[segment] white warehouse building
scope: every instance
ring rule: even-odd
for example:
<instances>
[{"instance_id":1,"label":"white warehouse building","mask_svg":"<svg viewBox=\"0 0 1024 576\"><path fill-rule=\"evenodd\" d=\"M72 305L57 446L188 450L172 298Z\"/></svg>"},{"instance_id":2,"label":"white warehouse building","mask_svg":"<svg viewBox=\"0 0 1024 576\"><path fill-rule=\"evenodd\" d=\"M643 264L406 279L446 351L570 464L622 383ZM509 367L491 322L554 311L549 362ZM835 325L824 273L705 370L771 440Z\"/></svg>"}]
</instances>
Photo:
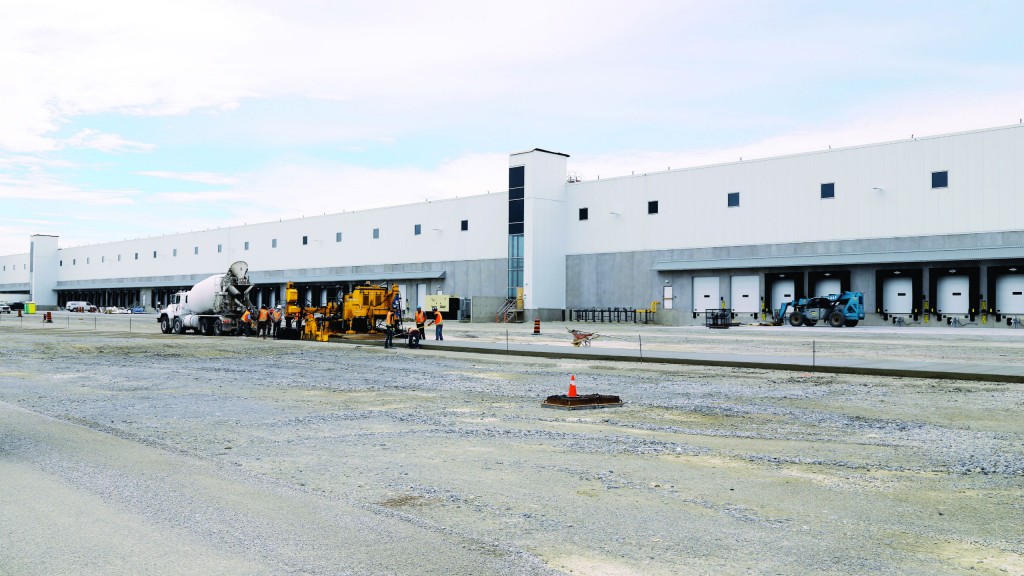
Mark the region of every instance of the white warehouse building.
<instances>
[{"instance_id":1,"label":"white warehouse building","mask_svg":"<svg viewBox=\"0 0 1024 576\"><path fill-rule=\"evenodd\" d=\"M424 303L427 293L459 297L464 318L494 322L505 303L518 298L519 320L574 319L582 309L655 309L656 322L670 325L703 324L705 309L729 309L737 322L756 322L790 299L852 291L863 292L867 323L931 320L930 326L957 322L1007 326L1024 312L1024 125L590 181L567 178L568 155L539 149L509 155L509 192L63 249L55 236L32 235L28 254L0 256L0 293L23 294L41 309L83 299L102 306L140 304L151 307L238 260L247 261L258 305L280 302L286 282L293 281L311 304L322 304L364 282L399 284L409 309Z\"/></svg>"}]
</instances>

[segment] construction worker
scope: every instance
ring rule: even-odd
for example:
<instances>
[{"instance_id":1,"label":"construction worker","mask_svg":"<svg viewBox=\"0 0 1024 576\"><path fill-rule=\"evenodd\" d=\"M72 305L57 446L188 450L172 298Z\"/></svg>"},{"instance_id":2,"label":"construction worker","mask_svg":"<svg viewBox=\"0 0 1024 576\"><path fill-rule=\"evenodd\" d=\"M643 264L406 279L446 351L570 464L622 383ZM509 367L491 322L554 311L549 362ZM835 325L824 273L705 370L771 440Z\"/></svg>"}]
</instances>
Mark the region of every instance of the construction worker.
<instances>
[{"instance_id":1,"label":"construction worker","mask_svg":"<svg viewBox=\"0 0 1024 576\"><path fill-rule=\"evenodd\" d=\"M385 320L385 331L386 337L384 347L385 349L394 348L393 341L393 337L395 332L396 316L394 309L389 308Z\"/></svg>"},{"instance_id":2,"label":"construction worker","mask_svg":"<svg viewBox=\"0 0 1024 576\"><path fill-rule=\"evenodd\" d=\"M264 303L260 308L257 319L257 336L266 339L268 329L269 311Z\"/></svg>"},{"instance_id":3,"label":"construction worker","mask_svg":"<svg viewBox=\"0 0 1024 576\"><path fill-rule=\"evenodd\" d=\"M247 308L243 314L240 321L239 331L238 334L241 335L248 336L250 331L251 316L250 312Z\"/></svg>"},{"instance_id":4,"label":"construction worker","mask_svg":"<svg viewBox=\"0 0 1024 576\"><path fill-rule=\"evenodd\" d=\"M272 312L272 337L277 340L278 336L278 332L280 328L283 315L282 310L282 306L279 304Z\"/></svg>"},{"instance_id":5,"label":"construction worker","mask_svg":"<svg viewBox=\"0 0 1024 576\"><path fill-rule=\"evenodd\" d=\"M426 319L421 307L417 307L415 317L415 322L416 328L419 333L419 338L425 337L425 331Z\"/></svg>"},{"instance_id":6,"label":"construction worker","mask_svg":"<svg viewBox=\"0 0 1024 576\"><path fill-rule=\"evenodd\" d=\"M443 340L443 318L441 312L435 306L431 309L434 313L434 318L431 323L435 326L435 340Z\"/></svg>"},{"instance_id":7,"label":"construction worker","mask_svg":"<svg viewBox=\"0 0 1024 576\"><path fill-rule=\"evenodd\" d=\"M421 335L422 333L419 328L415 328L408 331L408 348L421 348L420 341Z\"/></svg>"}]
</instances>

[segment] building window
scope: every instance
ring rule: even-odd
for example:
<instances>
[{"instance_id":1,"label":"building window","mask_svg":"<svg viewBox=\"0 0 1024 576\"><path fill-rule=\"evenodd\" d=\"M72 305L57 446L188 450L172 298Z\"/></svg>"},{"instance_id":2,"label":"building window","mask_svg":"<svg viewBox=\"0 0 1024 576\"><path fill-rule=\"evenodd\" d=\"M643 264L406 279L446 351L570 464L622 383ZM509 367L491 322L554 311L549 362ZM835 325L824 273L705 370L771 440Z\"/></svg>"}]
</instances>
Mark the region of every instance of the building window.
<instances>
[{"instance_id":1,"label":"building window","mask_svg":"<svg viewBox=\"0 0 1024 576\"><path fill-rule=\"evenodd\" d=\"M341 241L342 243L342 232L337 232L336 235L336 242L340 243Z\"/></svg>"},{"instance_id":2,"label":"building window","mask_svg":"<svg viewBox=\"0 0 1024 576\"><path fill-rule=\"evenodd\" d=\"M249 241L245 241L244 244L244 250L247 251L248 251L250 246L249 245Z\"/></svg>"},{"instance_id":3,"label":"building window","mask_svg":"<svg viewBox=\"0 0 1024 576\"><path fill-rule=\"evenodd\" d=\"M728 194L728 207L740 207L740 192L732 192Z\"/></svg>"},{"instance_id":4,"label":"building window","mask_svg":"<svg viewBox=\"0 0 1024 576\"><path fill-rule=\"evenodd\" d=\"M305 234L302 238L302 245L308 245L308 236L305 236Z\"/></svg>"},{"instance_id":5,"label":"building window","mask_svg":"<svg viewBox=\"0 0 1024 576\"><path fill-rule=\"evenodd\" d=\"M101 256L101 263L105 263L105 255L103 256Z\"/></svg>"},{"instance_id":6,"label":"building window","mask_svg":"<svg viewBox=\"0 0 1024 576\"><path fill-rule=\"evenodd\" d=\"M77 259L73 259L73 266L76 265L77 261Z\"/></svg>"},{"instance_id":7,"label":"building window","mask_svg":"<svg viewBox=\"0 0 1024 576\"><path fill-rule=\"evenodd\" d=\"M272 248L276 248L277 246L277 239L272 239Z\"/></svg>"},{"instance_id":8,"label":"building window","mask_svg":"<svg viewBox=\"0 0 1024 576\"><path fill-rule=\"evenodd\" d=\"M198 246L194 247L194 255L198 255L199 251Z\"/></svg>"},{"instance_id":9,"label":"building window","mask_svg":"<svg viewBox=\"0 0 1024 576\"><path fill-rule=\"evenodd\" d=\"M134 254L134 259L137 260L139 259L139 253L137 252L135 253Z\"/></svg>"},{"instance_id":10,"label":"building window","mask_svg":"<svg viewBox=\"0 0 1024 576\"><path fill-rule=\"evenodd\" d=\"M373 234L372 234L374 239L379 239L379 228L374 228L373 230Z\"/></svg>"},{"instance_id":11,"label":"building window","mask_svg":"<svg viewBox=\"0 0 1024 576\"><path fill-rule=\"evenodd\" d=\"M217 252L220 253L222 252L222 244L218 244L217 247Z\"/></svg>"},{"instance_id":12,"label":"building window","mask_svg":"<svg viewBox=\"0 0 1024 576\"><path fill-rule=\"evenodd\" d=\"M419 224L415 224L414 227L414 235L420 235L421 233L421 225Z\"/></svg>"},{"instance_id":13,"label":"building window","mask_svg":"<svg viewBox=\"0 0 1024 576\"><path fill-rule=\"evenodd\" d=\"M932 172L931 177L931 188L944 188L948 187L948 171L943 171L939 172Z\"/></svg>"},{"instance_id":14,"label":"building window","mask_svg":"<svg viewBox=\"0 0 1024 576\"><path fill-rule=\"evenodd\" d=\"M157 258L157 251L153 251L153 257L154 259Z\"/></svg>"},{"instance_id":15,"label":"building window","mask_svg":"<svg viewBox=\"0 0 1024 576\"><path fill-rule=\"evenodd\" d=\"M524 279L524 235L519 234L517 235L509 235L508 248L508 287L507 298L516 298L518 289L523 287Z\"/></svg>"},{"instance_id":16,"label":"building window","mask_svg":"<svg viewBox=\"0 0 1024 576\"><path fill-rule=\"evenodd\" d=\"M659 211L659 201L648 201L648 214L657 214Z\"/></svg>"},{"instance_id":17,"label":"building window","mask_svg":"<svg viewBox=\"0 0 1024 576\"><path fill-rule=\"evenodd\" d=\"M176 257L178 252L176 248L172 250L172 257Z\"/></svg>"},{"instance_id":18,"label":"building window","mask_svg":"<svg viewBox=\"0 0 1024 576\"><path fill-rule=\"evenodd\" d=\"M834 198L835 194L835 187L834 183L822 183L820 186L820 195L821 199L829 199Z\"/></svg>"},{"instance_id":19,"label":"building window","mask_svg":"<svg viewBox=\"0 0 1024 576\"><path fill-rule=\"evenodd\" d=\"M467 220L461 220L461 231L468 231L469 227L469 221Z\"/></svg>"},{"instance_id":20,"label":"building window","mask_svg":"<svg viewBox=\"0 0 1024 576\"><path fill-rule=\"evenodd\" d=\"M587 208L579 208L578 219L581 221L588 220L589 216L589 209Z\"/></svg>"},{"instance_id":21,"label":"building window","mask_svg":"<svg viewBox=\"0 0 1024 576\"><path fill-rule=\"evenodd\" d=\"M122 255L118 254L117 259L118 263L119 262L121 261L121 256Z\"/></svg>"},{"instance_id":22,"label":"building window","mask_svg":"<svg viewBox=\"0 0 1024 576\"><path fill-rule=\"evenodd\" d=\"M89 257L87 257L87 265L91 263L91 258Z\"/></svg>"}]
</instances>

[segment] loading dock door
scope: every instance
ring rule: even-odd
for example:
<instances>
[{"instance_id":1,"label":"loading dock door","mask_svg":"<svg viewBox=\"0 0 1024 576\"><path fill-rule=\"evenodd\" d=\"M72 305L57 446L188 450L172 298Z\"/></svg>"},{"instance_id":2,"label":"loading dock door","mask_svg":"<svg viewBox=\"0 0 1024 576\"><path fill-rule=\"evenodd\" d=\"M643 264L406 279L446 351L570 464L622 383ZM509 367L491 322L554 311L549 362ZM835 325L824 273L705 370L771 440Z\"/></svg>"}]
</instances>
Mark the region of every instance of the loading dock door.
<instances>
[{"instance_id":1,"label":"loading dock door","mask_svg":"<svg viewBox=\"0 0 1024 576\"><path fill-rule=\"evenodd\" d=\"M820 279L815 284L815 289L812 296L827 296L833 294L840 294L842 290L840 280L836 278L830 278L826 279Z\"/></svg>"},{"instance_id":2,"label":"loading dock door","mask_svg":"<svg viewBox=\"0 0 1024 576\"><path fill-rule=\"evenodd\" d=\"M883 279L883 312L891 314L911 314L913 311L913 283L911 278L895 277L892 277Z\"/></svg>"},{"instance_id":3,"label":"loading dock door","mask_svg":"<svg viewBox=\"0 0 1024 576\"><path fill-rule=\"evenodd\" d=\"M720 307L719 284L719 277L693 277L693 311L702 313L708 309L717 309Z\"/></svg>"},{"instance_id":4,"label":"loading dock door","mask_svg":"<svg viewBox=\"0 0 1024 576\"><path fill-rule=\"evenodd\" d=\"M789 279L780 279L775 281L772 287L771 302L772 310L778 311L783 303L787 303L791 301L795 298L795 280Z\"/></svg>"},{"instance_id":5,"label":"loading dock door","mask_svg":"<svg viewBox=\"0 0 1024 576\"><path fill-rule=\"evenodd\" d=\"M1002 314L1020 314L1024 313L1024 276L1020 275L1002 275L997 277L996 282L996 302L997 308L996 312Z\"/></svg>"},{"instance_id":6,"label":"loading dock door","mask_svg":"<svg viewBox=\"0 0 1024 576\"><path fill-rule=\"evenodd\" d=\"M957 314L967 314L969 311L969 276L944 276L939 278L937 282L937 312L948 315Z\"/></svg>"},{"instance_id":7,"label":"loading dock door","mask_svg":"<svg viewBox=\"0 0 1024 576\"><path fill-rule=\"evenodd\" d=\"M731 295L730 304L734 313L751 313L755 314L759 311L760 297L759 299L760 287L759 276L753 275L749 276L731 276Z\"/></svg>"}]
</instances>

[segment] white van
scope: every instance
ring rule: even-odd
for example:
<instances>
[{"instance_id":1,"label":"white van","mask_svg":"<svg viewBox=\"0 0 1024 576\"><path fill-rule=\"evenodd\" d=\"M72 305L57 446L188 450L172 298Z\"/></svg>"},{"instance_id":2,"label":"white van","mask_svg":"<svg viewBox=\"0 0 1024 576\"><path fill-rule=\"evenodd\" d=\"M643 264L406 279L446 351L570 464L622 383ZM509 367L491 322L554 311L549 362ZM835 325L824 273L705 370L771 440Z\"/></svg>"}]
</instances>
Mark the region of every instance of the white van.
<instances>
[{"instance_id":1,"label":"white van","mask_svg":"<svg viewBox=\"0 0 1024 576\"><path fill-rule=\"evenodd\" d=\"M68 301L65 307L66 311L71 312L97 312L98 310L97 306L85 301Z\"/></svg>"}]
</instances>

